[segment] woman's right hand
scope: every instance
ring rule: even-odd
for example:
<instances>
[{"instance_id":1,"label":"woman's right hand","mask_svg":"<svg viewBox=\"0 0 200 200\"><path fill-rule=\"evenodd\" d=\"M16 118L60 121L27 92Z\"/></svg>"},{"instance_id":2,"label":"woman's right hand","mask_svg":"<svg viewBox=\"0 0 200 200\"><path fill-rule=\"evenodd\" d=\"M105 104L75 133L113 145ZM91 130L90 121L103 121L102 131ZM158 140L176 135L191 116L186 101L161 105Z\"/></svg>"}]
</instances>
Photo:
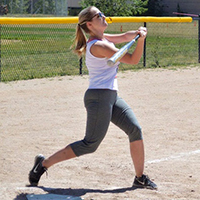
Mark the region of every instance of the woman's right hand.
<instances>
[{"instance_id":1,"label":"woman's right hand","mask_svg":"<svg viewBox=\"0 0 200 200\"><path fill-rule=\"evenodd\" d=\"M143 39L144 40L146 38L147 34L147 28L145 27L140 27L138 30L138 35L139 33L140 37L139 39Z\"/></svg>"}]
</instances>

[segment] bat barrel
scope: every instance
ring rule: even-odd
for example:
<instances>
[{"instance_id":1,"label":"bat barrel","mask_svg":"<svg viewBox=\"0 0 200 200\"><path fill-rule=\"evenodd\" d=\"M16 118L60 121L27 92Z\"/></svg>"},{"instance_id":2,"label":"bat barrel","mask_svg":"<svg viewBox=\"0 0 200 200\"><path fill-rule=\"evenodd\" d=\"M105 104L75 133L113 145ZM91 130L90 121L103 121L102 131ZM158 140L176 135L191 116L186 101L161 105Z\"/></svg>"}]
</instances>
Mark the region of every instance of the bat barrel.
<instances>
[{"instance_id":1,"label":"bat barrel","mask_svg":"<svg viewBox=\"0 0 200 200\"><path fill-rule=\"evenodd\" d=\"M108 59L107 63L109 66L113 66L127 53L129 49L135 42L140 36L141 35L137 35L135 38L125 45L109 59Z\"/></svg>"}]
</instances>

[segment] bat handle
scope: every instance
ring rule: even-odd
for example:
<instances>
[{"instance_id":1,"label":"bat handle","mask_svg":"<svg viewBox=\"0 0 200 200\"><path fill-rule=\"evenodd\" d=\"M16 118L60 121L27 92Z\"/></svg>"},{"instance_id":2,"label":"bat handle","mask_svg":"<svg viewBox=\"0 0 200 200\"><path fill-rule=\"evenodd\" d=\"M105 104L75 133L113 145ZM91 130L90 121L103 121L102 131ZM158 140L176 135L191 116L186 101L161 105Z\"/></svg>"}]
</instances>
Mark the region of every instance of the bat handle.
<instances>
[{"instance_id":1,"label":"bat handle","mask_svg":"<svg viewBox=\"0 0 200 200\"><path fill-rule=\"evenodd\" d=\"M140 35L139 34L134 38L135 40L135 41L139 39Z\"/></svg>"}]
</instances>

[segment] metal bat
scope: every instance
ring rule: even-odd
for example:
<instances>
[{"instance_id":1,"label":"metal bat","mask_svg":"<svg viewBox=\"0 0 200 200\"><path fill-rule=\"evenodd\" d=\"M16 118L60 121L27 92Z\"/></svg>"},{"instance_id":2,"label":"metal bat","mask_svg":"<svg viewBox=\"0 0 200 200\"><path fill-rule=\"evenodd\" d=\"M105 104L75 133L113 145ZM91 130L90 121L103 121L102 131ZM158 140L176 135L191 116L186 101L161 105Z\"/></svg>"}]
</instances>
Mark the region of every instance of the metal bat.
<instances>
[{"instance_id":1,"label":"metal bat","mask_svg":"<svg viewBox=\"0 0 200 200\"><path fill-rule=\"evenodd\" d=\"M127 53L130 48L136 41L140 36L141 35L137 35L134 39L129 42L120 49L119 50L119 51L115 53L112 57L108 59L107 63L109 66L113 66Z\"/></svg>"}]
</instances>

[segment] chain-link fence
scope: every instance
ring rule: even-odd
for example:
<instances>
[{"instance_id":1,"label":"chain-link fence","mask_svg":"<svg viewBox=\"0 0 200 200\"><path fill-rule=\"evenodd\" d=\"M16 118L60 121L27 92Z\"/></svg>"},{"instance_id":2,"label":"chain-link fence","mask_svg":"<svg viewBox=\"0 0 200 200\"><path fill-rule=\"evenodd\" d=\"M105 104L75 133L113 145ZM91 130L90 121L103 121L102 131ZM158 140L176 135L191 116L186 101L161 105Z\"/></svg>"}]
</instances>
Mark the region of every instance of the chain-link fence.
<instances>
[{"instance_id":1,"label":"chain-link fence","mask_svg":"<svg viewBox=\"0 0 200 200\"><path fill-rule=\"evenodd\" d=\"M68 11L69 13L70 9L68 6L68 0L2 0L1 3L0 1L1 5L6 5L9 15L21 15L19 16L28 15L45 15L64 16L68 16Z\"/></svg>"},{"instance_id":2,"label":"chain-link fence","mask_svg":"<svg viewBox=\"0 0 200 200\"><path fill-rule=\"evenodd\" d=\"M75 55L70 47L72 45L75 33L76 24L56 24L18 25L6 25L2 25L0 30L1 44L0 52L1 58L0 73L1 81L8 81L56 76L79 74L80 62L79 58ZM194 21L191 23L147 23L148 32L148 36L146 40L146 57L141 59L141 61L137 66L133 66L124 64L120 64L120 70L137 68L148 67L165 67L179 65L183 66L196 65L198 64L198 21ZM108 26L107 32L112 33L118 33L136 29L141 26L144 26L144 23L113 23ZM87 74L87 70L83 59L83 74ZM129 50L133 51L135 45Z\"/></svg>"}]
</instances>

